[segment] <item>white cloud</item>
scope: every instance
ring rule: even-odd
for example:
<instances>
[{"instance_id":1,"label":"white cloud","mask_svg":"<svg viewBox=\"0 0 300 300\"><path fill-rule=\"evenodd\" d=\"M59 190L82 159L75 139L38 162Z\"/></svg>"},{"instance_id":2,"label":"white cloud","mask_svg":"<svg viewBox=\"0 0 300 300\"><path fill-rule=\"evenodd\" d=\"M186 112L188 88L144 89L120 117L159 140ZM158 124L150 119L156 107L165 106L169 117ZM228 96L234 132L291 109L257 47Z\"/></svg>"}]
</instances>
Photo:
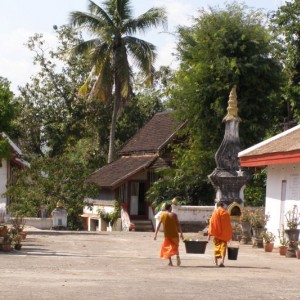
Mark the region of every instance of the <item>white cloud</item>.
<instances>
[{"instance_id":1,"label":"white cloud","mask_svg":"<svg viewBox=\"0 0 300 300\"><path fill-rule=\"evenodd\" d=\"M30 32L23 29L18 28L8 33L0 33L0 40L2 41L0 49L0 76L8 79L11 83L11 89L14 93L18 93L17 87L25 85L29 81L30 77L37 71L37 67L33 65L33 55L30 51L25 45L29 38L34 35L34 32ZM49 46L52 47L55 45L56 41L55 36L51 34L44 34L44 38Z\"/></svg>"},{"instance_id":2,"label":"white cloud","mask_svg":"<svg viewBox=\"0 0 300 300\"><path fill-rule=\"evenodd\" d=\"M195 6L196 1L192 0L154 0L155 6L165 7L167 9L168 17L168 21L170 29L178 24L183 25L190 25L191 23L192 16L195 16L197 12L194 8Z\"/></svg>"}]
</instances>

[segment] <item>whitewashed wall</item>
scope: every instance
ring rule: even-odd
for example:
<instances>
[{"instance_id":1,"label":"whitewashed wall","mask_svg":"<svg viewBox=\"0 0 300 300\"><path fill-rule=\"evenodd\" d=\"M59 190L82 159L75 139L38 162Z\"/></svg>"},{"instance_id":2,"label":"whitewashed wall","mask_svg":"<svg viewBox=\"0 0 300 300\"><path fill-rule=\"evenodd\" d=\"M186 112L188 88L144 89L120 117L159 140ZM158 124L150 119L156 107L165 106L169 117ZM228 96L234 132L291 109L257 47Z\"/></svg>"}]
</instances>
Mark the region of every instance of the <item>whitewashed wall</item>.
<instances>
[{"instance_id":1,"label":"whitewashed wall","mask_svg":"<svg viewBox=\"0 0 300 300\"><path fill-rule=\"evenodd\" d=\"M3 195L4 192L6 192L7 176L7 161L3 159L2 160L2 165L0 168L0 209L5 209L6 207L6 199Z\"/></svg>"},{"instance_id":2,"label":"whitewashed wall","mask_svg":"<svg viewBox=\"0 0 300 300\"><path fill-rule=\"evenodd\" d=\"M205 224L207 222L211 215L215 207L213 206L188 206L172 205L172 211L178 215L178 218L181 223L187 222L192 223L196 223L196 222ZM155 214L155 227L156 229L159 222L160 213ZM164 230L163 229L161 225L160 231Z\"/></svg>"},{"instance_id":3,"label":"whitewashed wall","mask_svg":"<svg viewBox=\"0 0 300 300\"><path fill-rule=\"evenodd\" d=\"M290 163L292 164L273 165L269 166L267 170L267 178L266 201L266 207L265 211L270 214L270 219L267 225L267 229L272 232L278 237L278 230L283 222L286 228L286 223L284 215L293 208L293 205L297 205L300 211L300 163ZM274 244L278 246L279 242L278 238Z\"/></svg>"}]
</instances>

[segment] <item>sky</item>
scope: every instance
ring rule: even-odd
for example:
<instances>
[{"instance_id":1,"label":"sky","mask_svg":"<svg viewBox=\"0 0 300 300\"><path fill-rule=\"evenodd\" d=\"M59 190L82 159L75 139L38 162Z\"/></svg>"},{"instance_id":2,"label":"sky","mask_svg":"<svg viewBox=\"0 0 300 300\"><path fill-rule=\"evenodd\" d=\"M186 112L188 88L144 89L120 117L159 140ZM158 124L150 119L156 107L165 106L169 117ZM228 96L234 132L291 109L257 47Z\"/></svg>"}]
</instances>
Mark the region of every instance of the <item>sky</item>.
<instances>
[{"instance_id":1,"label":"sky","mask_svg":"<svg viewBox=\"0 0 300 300\"><path fill-rule=\"evenodd\" d=\"M42 33L49 47L55 47L56 41L53 25L59 26L68 24L70 11L83 11L87 12L88 0L0 0L0 10L1 14L0 23L0 76L8 79L11 83L11 90L18 95L18 86L23 86L30 81L30 77L35 74L37 70L33 63L33 55L24 44L36 33ZM162 28L155 29L147 33L140 37L154 44L157 48L158 57L155 66L166 65L176 68L176 61L172 53L175 53L176 39L174 35L176 27L180 25L190 25L192 22L192 17L197 15L197 10L210 6L215 7L224 7L224 1L214 0L133 0L131 1L135 17L143 13L153 7L165 7L168 15L168 31L164 33ZM285 0L246 0L242 2L250 7L263 9L266 11L276 10L279 6L284 4ZM101 5L102 0L94 0L94 2Z\"/></svg>"}]
</instances>

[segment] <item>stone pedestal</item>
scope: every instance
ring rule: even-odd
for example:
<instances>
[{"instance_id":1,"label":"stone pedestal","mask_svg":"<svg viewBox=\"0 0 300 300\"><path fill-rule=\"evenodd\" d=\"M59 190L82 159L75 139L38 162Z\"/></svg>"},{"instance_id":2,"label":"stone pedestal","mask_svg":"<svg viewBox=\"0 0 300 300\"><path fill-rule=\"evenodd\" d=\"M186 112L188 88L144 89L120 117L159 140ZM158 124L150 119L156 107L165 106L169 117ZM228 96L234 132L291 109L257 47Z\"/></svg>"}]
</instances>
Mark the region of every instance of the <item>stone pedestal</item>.
<instances>
[{"instance_id":1,"label":"stone pedestal","mask_svg":"<svg viewBox=\"0 0 300 300\"><path fill-rule=\"evenodd\" d=\"M263 238L262 236L265 229L263 228L252 228L253 234L253 248L264 248L263 242Z\"/></svg>"},{"instance_id":2,"label":"stone pedestal","mask_svg":"<svg viewBox=\"0 0 300 300\"><path fill-rule=\"evenodd\" d=\"M243 244L250 244L252 243L251 238L251 226L250 222L241 222L242 232L242 237L240 243Z\"/></svg>"},{"instance_id":3,"label":"stone pedestal","mask_svg":"<svg viewBox=\"0 0 300 300\"><path fill-rule=\"evenodd\" d=\"M67 227L67 214L68 216L67 210L63 207L61 202L58 202L57 207L52 211L53 223L53 229L66 229Z\"/></svg>"},{"instance_id":4,"label":"stone pedestal","mask_svg":"<svg viewBox=\"0 0 300 300\"><path fill-rule=\"evenodd\" d=\"M285 232L287 236L289 241L288 248L286 255L286 257L291 258L295 258L296 256L296 251L299 250L297 243L298 243L299 238L299 234L300 230L298 229L288 229L290 230L285 230Z\"/></svg>"}]
</instances>

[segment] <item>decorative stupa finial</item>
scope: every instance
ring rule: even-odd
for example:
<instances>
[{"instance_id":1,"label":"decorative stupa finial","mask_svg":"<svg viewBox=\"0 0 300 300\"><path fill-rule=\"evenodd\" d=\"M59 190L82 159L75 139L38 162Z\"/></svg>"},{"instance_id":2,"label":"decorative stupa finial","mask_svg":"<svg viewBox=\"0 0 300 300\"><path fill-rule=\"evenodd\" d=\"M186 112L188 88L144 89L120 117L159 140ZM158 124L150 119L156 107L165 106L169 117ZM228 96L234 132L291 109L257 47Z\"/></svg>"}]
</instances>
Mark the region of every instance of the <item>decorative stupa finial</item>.
<instances>
[{"instance_id":1,"label":"decorative stupa finial","mask_svg":"<svg viewBox=\"0 0 300 300\"><path fill-rule=\"evenodd\" d=\"M223 118L223 122L229 121L232 120L241 121L240 117L238 115L237 98L236 89L236 85L234 85L231 90L229 97L228 105L227 110L227 115Z\"/></svg>"}]
</instances>

